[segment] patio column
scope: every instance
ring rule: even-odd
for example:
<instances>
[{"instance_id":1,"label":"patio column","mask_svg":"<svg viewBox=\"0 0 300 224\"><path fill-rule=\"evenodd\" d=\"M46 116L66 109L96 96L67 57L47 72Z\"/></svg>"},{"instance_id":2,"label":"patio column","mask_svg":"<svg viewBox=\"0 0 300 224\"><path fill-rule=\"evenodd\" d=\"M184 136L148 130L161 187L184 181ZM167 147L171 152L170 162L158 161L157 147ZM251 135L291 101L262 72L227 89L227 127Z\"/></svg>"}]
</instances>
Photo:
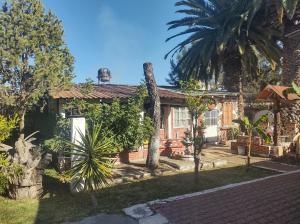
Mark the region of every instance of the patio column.
<instances>
[{"instance_id":1,"label":"patio column","mask_svg":"<svg viewBox=\"0 0 300 224\"><path fill-rule=\"evenodd\" d=\"M85 117L79 116L75 116L77 117L71 117L71 139L72 143L77 144L81 143L80 133L82 133L84 135L85 135L86 125ZM74 182L71 182L71 191L74 192L79 192L83 190L83 184L78 184L75 189L74 186ZM77 156L72 155L71 158L71 167L75 166L74 165L80 158Z\"/></svg>"}]
</instances>

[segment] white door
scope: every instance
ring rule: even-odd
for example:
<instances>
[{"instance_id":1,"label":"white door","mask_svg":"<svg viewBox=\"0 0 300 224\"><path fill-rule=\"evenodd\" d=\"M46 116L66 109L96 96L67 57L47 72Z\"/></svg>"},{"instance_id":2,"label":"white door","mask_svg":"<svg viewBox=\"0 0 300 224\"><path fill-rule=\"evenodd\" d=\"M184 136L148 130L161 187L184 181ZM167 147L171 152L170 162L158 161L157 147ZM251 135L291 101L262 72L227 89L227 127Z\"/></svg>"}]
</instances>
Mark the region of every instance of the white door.
<instances>
[{"instance_id":1,"label":"white door","mask_svg":"<svg viewBox=\"0 0 300 224\"><path fill-rule=\"evenodd\" d=\"M206 129L204 134L206 142L218 142L218 123L219 111L217 110L213 110L209 111L206 111L204 116Z\"/></svg>"}]
</instances>

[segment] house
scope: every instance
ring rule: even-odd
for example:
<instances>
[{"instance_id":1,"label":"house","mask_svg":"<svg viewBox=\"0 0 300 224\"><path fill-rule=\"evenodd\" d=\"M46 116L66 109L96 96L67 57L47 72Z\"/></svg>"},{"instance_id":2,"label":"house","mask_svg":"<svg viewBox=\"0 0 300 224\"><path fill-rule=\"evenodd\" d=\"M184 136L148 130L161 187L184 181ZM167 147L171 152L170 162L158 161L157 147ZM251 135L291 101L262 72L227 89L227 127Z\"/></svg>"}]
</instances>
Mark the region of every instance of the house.
<instances>
[{"instance_id":1,"label":"house","mask_svg":"<svg viewBox=\"0 0 300 224\"><path fill-rule=\"evenodd\" d=\"M186 106L185 95L179 89L168 86L159 86L159 93L161 101L161 111L160 150L162 155L184 154L185 148L182 142L183 139L187 130L191 130L192 124L190 114ZM228 130L233 126L232 120L237 118L237 107L238 93L223 91L209 91L207 94L214 99L215 103L214 105L210 105L210 109L206 112L199 121L200 122L204 121L206 129L205 130L205 138L206 142L214 143L219 142L226 142ZM99 84L94 86L93 90L88 93L83 93L78 84L68 90L58 91L51 95L52 99L50 104L50 108L59 114L64 114L63 105L69 100L76 98L98 102L109 102L116 98L123 100L133 96L136 92L138 86L110 84ZM135 155L133 159L140 159L146 156L147 152L138 150L139 154Z\"/></svg>"}]
</instances>

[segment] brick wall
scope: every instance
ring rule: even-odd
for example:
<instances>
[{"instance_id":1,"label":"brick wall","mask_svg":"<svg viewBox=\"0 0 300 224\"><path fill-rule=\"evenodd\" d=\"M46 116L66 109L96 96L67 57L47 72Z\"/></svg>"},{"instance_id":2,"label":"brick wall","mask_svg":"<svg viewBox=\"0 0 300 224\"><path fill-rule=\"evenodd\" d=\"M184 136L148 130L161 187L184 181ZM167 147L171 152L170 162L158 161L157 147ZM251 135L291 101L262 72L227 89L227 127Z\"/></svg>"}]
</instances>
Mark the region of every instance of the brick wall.
<instances>
[{"instance_id":1,"label":"brick wall","mask_svg":"<svg viewBox=\"0 0 300 224\"><path fill-rule=\"evenodd\" d=\"M252 140L252 147L251 154L254 155L262 155L269 156L270 154L271 147L267 145L264 145L264 143L260 137L254 137ZM246 148L246 152L248 150L249 140L250 140L248 136L239 136L236 142L231 142L231 152L233 153L237 153L238 151L238 146L243 146Z\"/></svg>"}]
</instances>

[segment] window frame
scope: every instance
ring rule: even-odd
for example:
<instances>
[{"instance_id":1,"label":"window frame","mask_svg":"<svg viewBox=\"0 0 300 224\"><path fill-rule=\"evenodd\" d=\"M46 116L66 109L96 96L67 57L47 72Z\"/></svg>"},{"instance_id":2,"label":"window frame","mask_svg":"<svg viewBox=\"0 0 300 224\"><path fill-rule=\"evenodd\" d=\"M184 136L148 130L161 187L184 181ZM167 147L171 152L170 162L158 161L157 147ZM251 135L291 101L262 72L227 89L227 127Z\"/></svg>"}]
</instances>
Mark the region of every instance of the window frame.
<instances>
[{"instance_id":1,"label":"window frame","mask_svg":"<svg viewBox=\"0 0 300 224\"><path fill-rule=\"evenodd\" d=\"M213 109L215 110L211 110L205 111L204 116L204 122L206 127L218 126L219 120L219 110ZM210 116L207 116L208 115Z\"/></svg>"},{"instance_id":2,"label":"window frame","mask_svg":"<svg viewBox=\"0 0 300 224\"><path fill-rule=\"evenodd\" d=\"M176 106L177 107L173 107L173 128L189 128L191 125L191 115L189 111L188 107L184 107Z\"/></svg>"}]
</instances>

